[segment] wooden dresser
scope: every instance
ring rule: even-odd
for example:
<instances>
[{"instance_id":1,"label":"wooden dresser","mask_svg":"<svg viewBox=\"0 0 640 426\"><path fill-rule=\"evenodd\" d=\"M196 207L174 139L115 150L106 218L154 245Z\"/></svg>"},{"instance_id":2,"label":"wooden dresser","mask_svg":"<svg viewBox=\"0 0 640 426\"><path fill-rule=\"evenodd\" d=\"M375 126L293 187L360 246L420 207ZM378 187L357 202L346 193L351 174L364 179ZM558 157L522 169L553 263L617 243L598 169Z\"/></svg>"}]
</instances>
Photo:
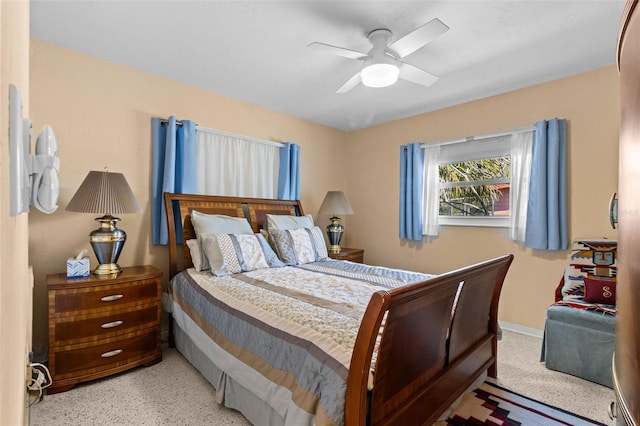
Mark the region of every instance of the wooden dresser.
<instances>
[{"instance_id":1,"label":"wooden dresser","mask_svg":"<svg viewBox=\"0 0 640 426\"><path fill-rule=\"evenodd\" d=\"M100 277L95 275L85 278L67 279L66 274L46 275L49 306L49 368L52 375L52 385L47 389L49 394L66 391L78 383L110 375L141 365L149 366L162 360L160 342L161 288L162 272L153 266L124 267L119 276Z\"/></svg>"},{"instance_id":2,"label":"wooden dresser","mask_svg":"<svg viewBox=\"0 0 640 426\"><path fill-rule=\"evenodd\" d=\"M329 257L336 260L346 260L359 263L363 263L364 249L348 248L341 248L340 253L329 253Z\"/></svg>"},{"instance_id":3,"label":"wooden dresser","mask_svg":"<svg viewBox=\"0 0 640 426\"><path fill-rule=\"evenodd\" d=\"M637 0L628 0L625 5L618 44L618 65L620 73L620 90L621 114L619 151L618 206L618 244L616 342L614 358L613 379L614 391L618 402L616 425L640 425L640 262L640 193L638 189L640 184L640 170L638 166L640 147L640 10Z\"/></svg>"}]
</instances>

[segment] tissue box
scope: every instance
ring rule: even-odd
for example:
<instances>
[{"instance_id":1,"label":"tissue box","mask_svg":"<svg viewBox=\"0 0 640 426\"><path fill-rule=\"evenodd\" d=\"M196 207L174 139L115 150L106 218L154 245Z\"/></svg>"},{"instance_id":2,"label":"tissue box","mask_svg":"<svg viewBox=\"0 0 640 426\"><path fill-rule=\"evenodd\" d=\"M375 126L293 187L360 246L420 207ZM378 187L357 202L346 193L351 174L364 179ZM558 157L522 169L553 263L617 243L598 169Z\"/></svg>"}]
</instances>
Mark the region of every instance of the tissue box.
<instances>
[{"instance_id":1,"label":"tissue box","mask_svg":"<svg viewBox=\"0 0 640 426\"><path fill-rule=\"evenodd\" d=\"M69 258L67 261L67 278L87 277L90 275L90 271L89 258L80 258L82 259Z\"/></svg>"}]
</instances>

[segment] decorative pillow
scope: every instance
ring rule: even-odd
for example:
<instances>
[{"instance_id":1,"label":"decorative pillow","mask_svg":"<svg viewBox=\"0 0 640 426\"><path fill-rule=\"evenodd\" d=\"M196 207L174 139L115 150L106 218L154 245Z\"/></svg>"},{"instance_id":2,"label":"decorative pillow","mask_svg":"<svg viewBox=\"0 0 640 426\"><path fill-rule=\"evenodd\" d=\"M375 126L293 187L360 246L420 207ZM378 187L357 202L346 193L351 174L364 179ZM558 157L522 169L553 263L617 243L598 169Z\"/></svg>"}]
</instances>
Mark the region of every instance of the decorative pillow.
<instances>
[{"instance_id":1,"label":"decorative pillow","mask_svg":"<svg viewBox=\"0 0 640 426\"><path fill-rule=\"evenodd\" d=\"M616 304L616 281L601 280L588 278L584 278L585 292L584 301L590 303L596 303L612 305Z\"/></svg>"},{"instance_id":2,"label":"decorative pillow","mask_svg":"<svg viewBox=\"0 0 640 426\"><path fill-rule=\"evenodd\" d=\"M574 240L569 264L566 268L564 276L556 296L556 301L562 300L579 299L583 298L585 294L585 290L584 279L587 277L592 278L598 278L613 279L617 273L616 263L617 251L617 241L604 239L592 239L588 240Z\"/></svg>"},{"instance_id":3,"label":"decorative pillow","mask_svg":"<svg viewBox=\"0 0 640 426\"><path fill-rule=\"evenodd\" d=\"M208 268L213 275L227 275L224 263L224 259L217 240L216 234L202 234L200 240L201 251L202 255L202 259L206 259Z\"/></svg>"},{"instance_id":4,"label":"decorative pillow","mask_svg":"<svg viewBox=\"0 0 640 426\"><path fill-rule=\"evenodd\" d=\"M328 260L328 254L324 238L321 229L316 226L310 229L306 228L283 230L273 229L269 232L273 239L279 258L287 265L295 265L325 260Z\"/></svg>"},{"instance_id":5,"label":"decorative pillow","mask_svg":"<svg viewBox=\"0 0 640 426\"><path fill-rule=\"evenodd\" d=\"M302 216L278 215L266 214L263 226L267 232L278 229L285 230L303 228L314 228L314 223L312 215L309 214Z\"/></svg>"},{"instance_id":6,"label":"decorative pillow","mask_svg":"<svg viewBox=\"0 0 640 426\"><path fill-rule=\"evenodd\" d=\"M266 213L263 225L264 230L267 234L267 240L277 253L276 244L270 232L273 230L286 230L304 228L313 228L314 226L313 217L309 214L302 216L281 215L267 214Z\"/></svg>"},{"instance_id":7,"label":"decorative pillow","mask_svg":"<svg viewBox=\"0 0 640 426\"><path fill-rule=\"evenodd\" d=\"M192 221L197 238L200 245L201 259L201 270L205 270L210 268L208 257L203 245L202 236L206 234L228 233L235 234L254 234L251 226L245 218L240 218L222 215L216 215L204 214L194 210L191 214Z\"/></svg>"},{"instance_id":8,"label":"decorative pillow","mask_svg":"<svg viewBox=\"0 0 640 426\"><path fill-rule=\"evenodd\" d=\"M278 258L266 241L262 235L258 234L205 234L203 237L203 246L208 258L210 259L211 270L214 275L219 276L243 272L248 272L256 269L285 266Z\"/></svg>"},{"instance_id":9,"label":"decorative pillow","mask_svg":"<svg viewBox=\"0 0 640 426\"><path fill-rule=\"evenodd\" d=\"M193 266L196 271L201 271L203 270L201 266L202 264L202 259L200 251L200 246L197 239L190 239L186 241L187 246L189 249L192 262Z\"/></svg>"}]
</instances>

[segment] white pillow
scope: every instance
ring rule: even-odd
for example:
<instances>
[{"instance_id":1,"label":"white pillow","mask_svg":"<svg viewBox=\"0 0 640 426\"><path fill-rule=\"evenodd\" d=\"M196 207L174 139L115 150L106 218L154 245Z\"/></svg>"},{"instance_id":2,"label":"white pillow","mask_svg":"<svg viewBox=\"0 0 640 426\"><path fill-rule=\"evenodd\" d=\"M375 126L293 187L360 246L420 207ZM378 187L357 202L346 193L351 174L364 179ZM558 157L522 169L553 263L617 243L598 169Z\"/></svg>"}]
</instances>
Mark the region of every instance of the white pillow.
<instances>
[{"instance_id":1,"label":"white pillow","mask_svg":"<svg viewBox=\"0 0 640 426\"><path fill-rule=\"evenodd\" d=\"M300 216L280 215L266 214L265 216L264 229L268 232L273 229L285 230L303 228L314 228L314 222L311 214Z\"/></svg>"},{"instance_id":2,"label":"white pillow","mask_svg":"<svg viewBox=\"0 0 640 426\"><path fill-rule=\"evenodd\" d=\"M217 276L221 276L243 272L248 272L257 269L285 266L278 258L262 235L258 233L249 235L245 234L205 234L203 237L203 246L211 265L211 272Z\"/></svg>"},{"instance_id":3,"label":"white pillow","mask_svg":"<svg viewBox=\"0 0 640 426\"><path fill-rule=\"evenodd\" d=\"M251 226L245 218L240 218L223 215L206 214L193 210L191 214L192 221L197 238L200 245L201 259L201 270L205 270L210 268L209 264L209 260L203 246L202 239L202 235L207 234L227 233L236 234L254 234Z\"/></svg>"},{"instance_id":4,"label":"white pillow","mask_svg":"<svg viewBox=\"0 0 640 426\"><path fill-rule=\"evenodd\" d=\"M196 271L202 271L202 259L200 251L200 246L197 239L190 239L186 241L187 246L189 249L192 262L193 266Z\"/></svg>"},{"instance_id":5,"label":"white pillow","mask_svg":"<svg viewBox=\"0 0 640 426\"><path fill-rule=\"evenodd\" d=\"M287 230L271 230L270 234L273 238L278 256L286 265L295 265L319 261L328 260L328 253L323 235L321 229L316 226L310 229L308 228L303 228Z\"/></svg>"}]
</instances>

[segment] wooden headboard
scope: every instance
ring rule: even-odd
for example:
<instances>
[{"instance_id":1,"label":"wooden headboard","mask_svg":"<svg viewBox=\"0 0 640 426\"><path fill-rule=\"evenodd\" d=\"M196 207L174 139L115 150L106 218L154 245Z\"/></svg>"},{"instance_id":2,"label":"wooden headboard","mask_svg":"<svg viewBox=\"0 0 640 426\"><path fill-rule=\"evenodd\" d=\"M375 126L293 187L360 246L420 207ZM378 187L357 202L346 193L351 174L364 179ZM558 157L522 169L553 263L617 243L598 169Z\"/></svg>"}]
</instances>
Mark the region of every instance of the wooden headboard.
<instances>
[{"instance_id":1,"label":"wooden headboard","mask_svg":"<svg viewBox=\"0 0 640 426\"><path fill-rule=\"evenodd\" d=\"M217 214L235 217L244 217L250 224L254 232L259 232L263 227L266 214L270 214L300 216L305 215L299 200L287 200L201 195L165 193L164 199L167 215L169 251L170 255L170 279L179 271L193 266L189 250L185 242L196 237L190 215L193 210L206 214ZM178 262L179 246L183 247L183 262ZM182 229L183 241L178 242L178 229Z\"/></svg>"}]
</instances>

